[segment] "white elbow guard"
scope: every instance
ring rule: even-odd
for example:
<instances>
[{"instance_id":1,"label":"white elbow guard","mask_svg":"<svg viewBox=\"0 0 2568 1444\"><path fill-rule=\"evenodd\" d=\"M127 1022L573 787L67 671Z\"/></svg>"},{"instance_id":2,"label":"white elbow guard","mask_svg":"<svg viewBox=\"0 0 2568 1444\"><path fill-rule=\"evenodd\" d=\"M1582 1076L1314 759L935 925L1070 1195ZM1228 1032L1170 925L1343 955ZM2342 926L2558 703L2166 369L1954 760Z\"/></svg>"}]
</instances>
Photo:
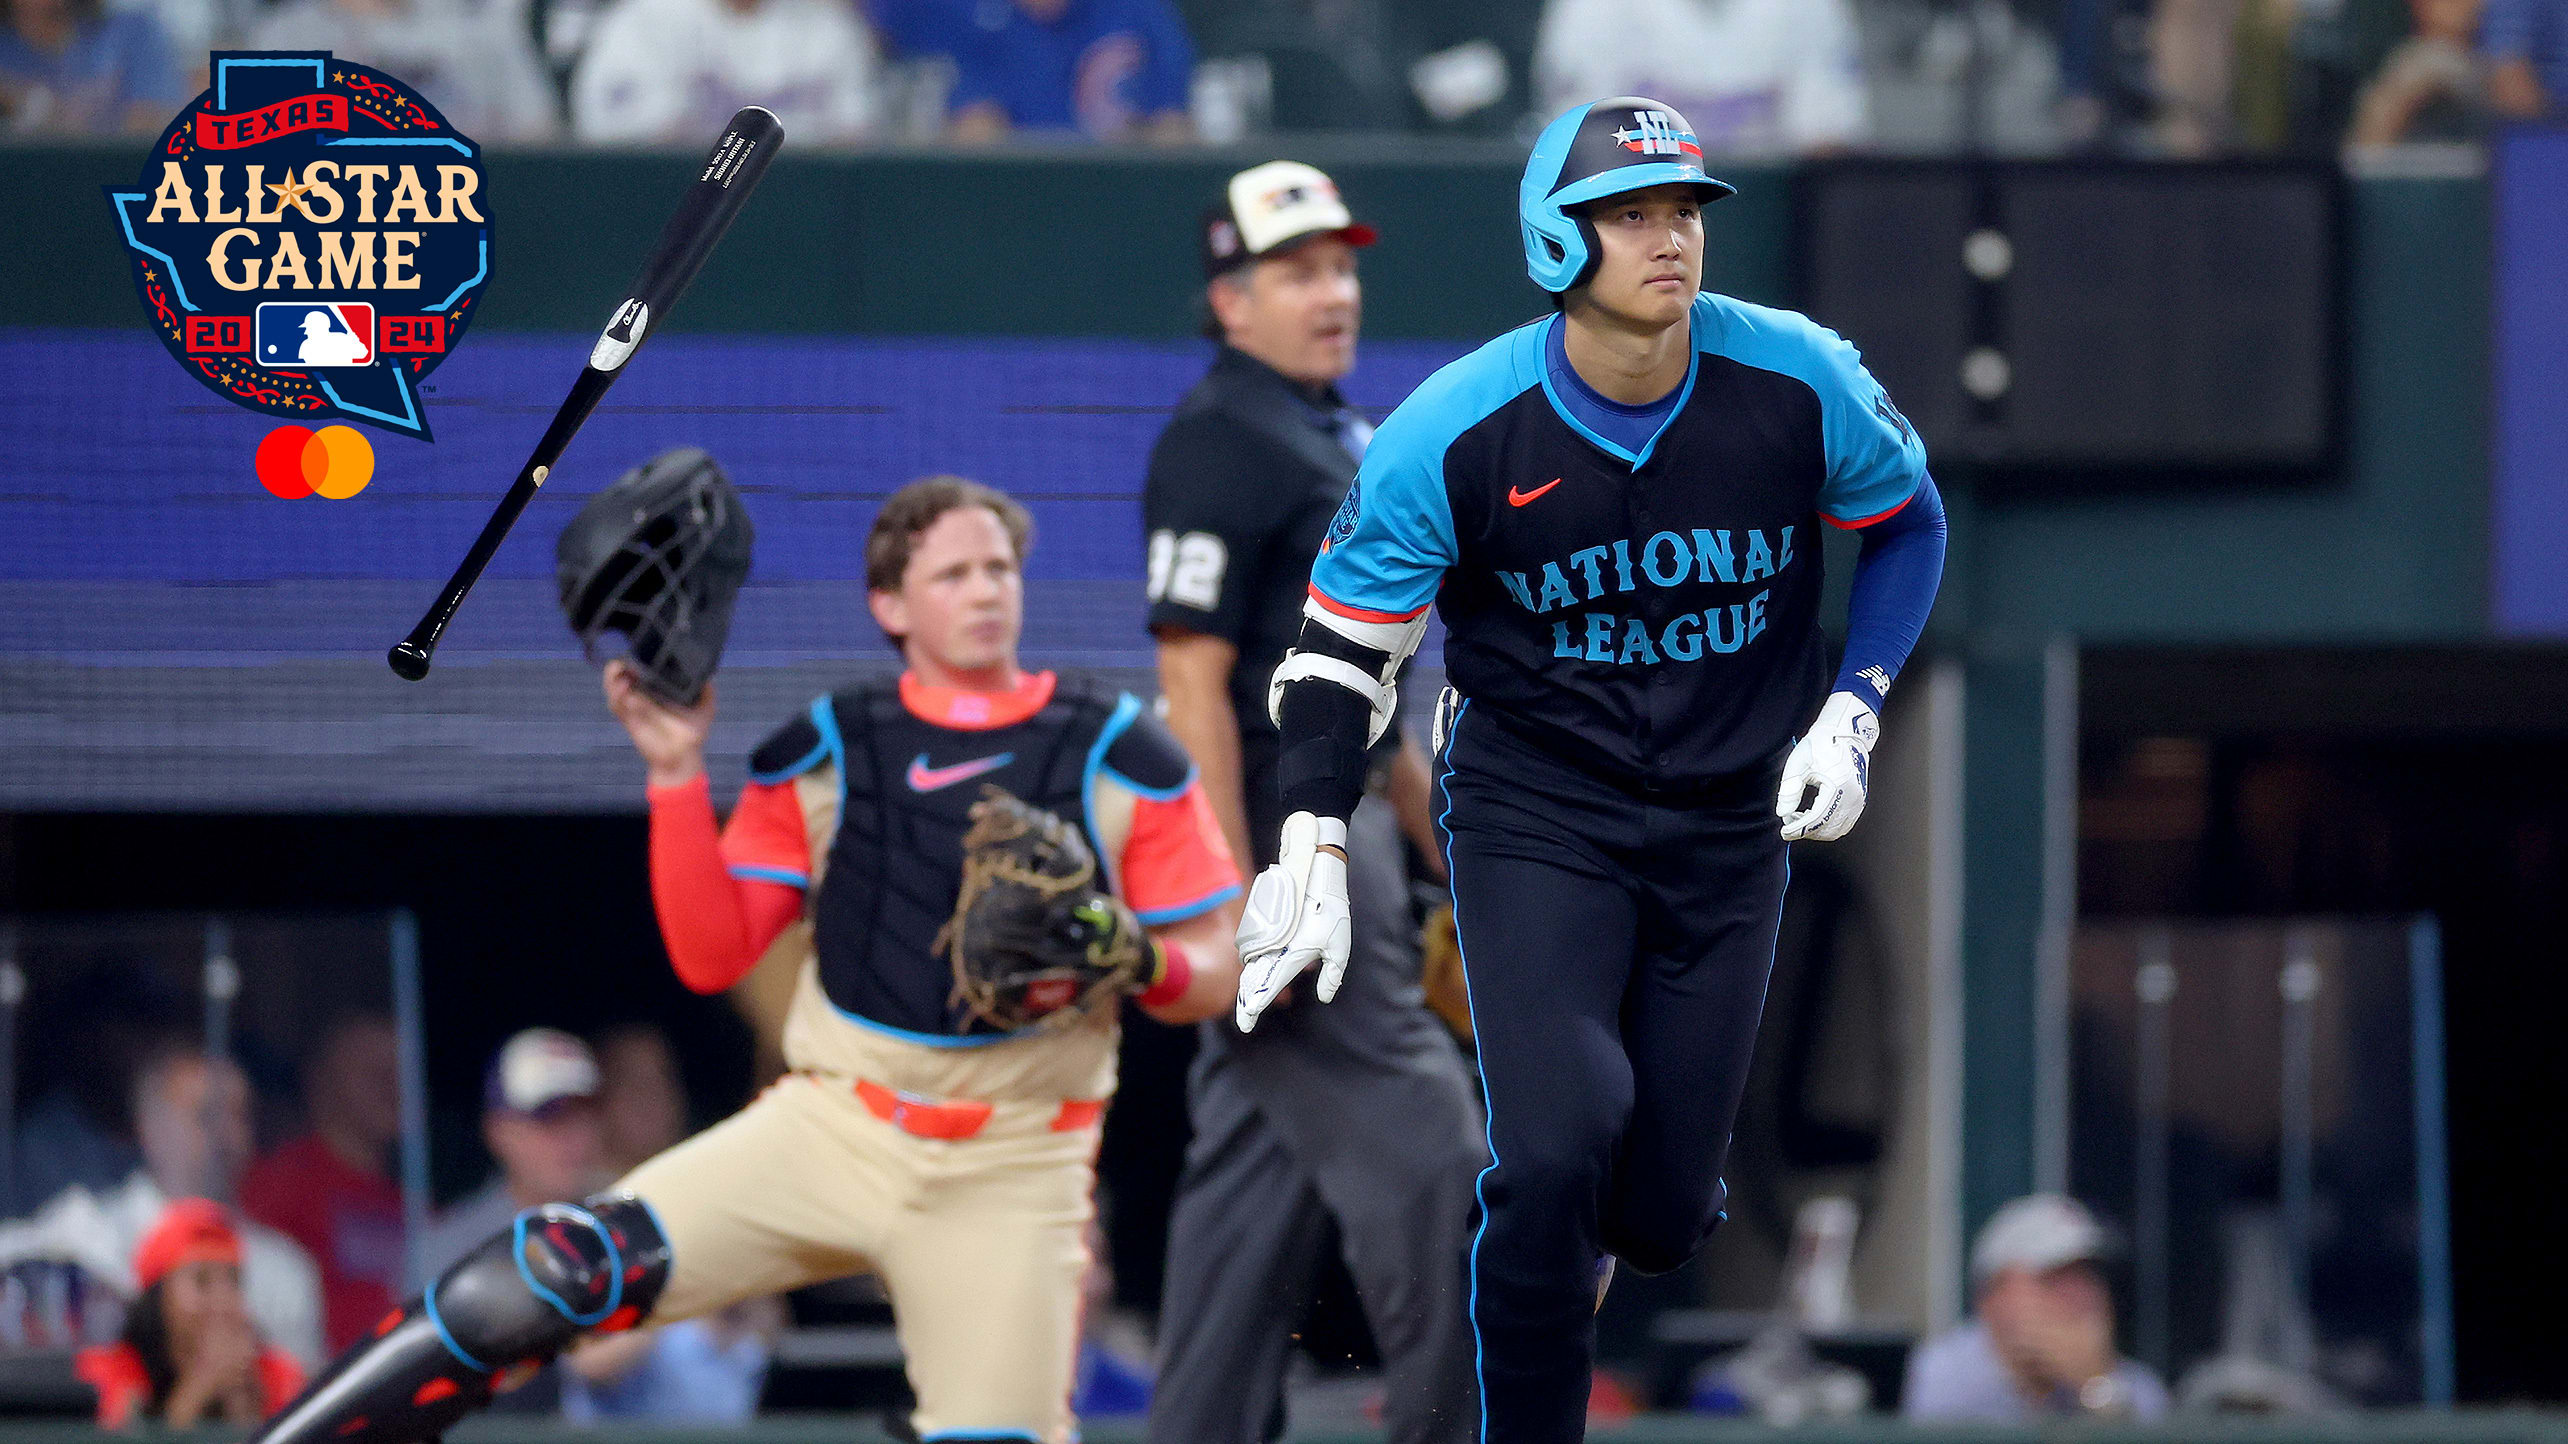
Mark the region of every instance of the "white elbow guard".
<instances>
[{"instance_id":1,"label":"white elbow guard","mask_svg":"<svg viewBox=\"0 0 2568 1444\"><path fill-rule=\"evenodd\" d=\"M1341 658L1296 649L1287 653L1270 680L1268 706L1270 720L1279 725L1283 691L1288 683L1305 679L1326 680L1349 689L1365 699L1371 708L1366 745L1378 742L1389 725L1397 704L1396 677L1422 640L1426 624L1425 612L1403 621L1372 622L1343 617L1312 600L1305 603L1303 614L1306 623L1314 623L1384 659L1375 672Z\"/></svg>"}]
</instances>

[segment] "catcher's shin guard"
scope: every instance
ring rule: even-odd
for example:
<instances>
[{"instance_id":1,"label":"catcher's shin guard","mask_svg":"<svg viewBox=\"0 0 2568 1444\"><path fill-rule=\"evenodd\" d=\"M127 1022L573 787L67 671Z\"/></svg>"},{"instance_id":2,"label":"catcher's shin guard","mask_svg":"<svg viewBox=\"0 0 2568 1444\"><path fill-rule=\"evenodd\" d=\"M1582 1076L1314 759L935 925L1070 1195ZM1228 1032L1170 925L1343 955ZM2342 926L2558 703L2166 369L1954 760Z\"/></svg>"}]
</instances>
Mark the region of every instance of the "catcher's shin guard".
<instances>
[{"instance_id":1,"label":"catcher's shin guard","mask_svg":"<svg viewBox=\"0 0 2568 1444\"><path fill-rule=\"evenodd\" d=\"M422 1296L386 1318L373 1335L341 1356L254 1437L251 1444L411 1444L435 1438L462 1417L490 1401L497 1380L548 1361L584 1332L616 1332L647 1318L668 1276L669 1244L645 1204L626 1194L531 1208L440 1276Z\"/></svg>"}]
</instances>

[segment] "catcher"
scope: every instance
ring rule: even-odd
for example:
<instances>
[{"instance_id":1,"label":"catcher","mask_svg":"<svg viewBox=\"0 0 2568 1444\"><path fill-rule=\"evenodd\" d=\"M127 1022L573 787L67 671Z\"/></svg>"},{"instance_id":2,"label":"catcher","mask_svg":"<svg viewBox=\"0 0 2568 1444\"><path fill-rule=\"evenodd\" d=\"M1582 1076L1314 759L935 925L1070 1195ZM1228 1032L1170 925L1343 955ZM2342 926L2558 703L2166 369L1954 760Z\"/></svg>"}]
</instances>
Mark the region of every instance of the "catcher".
<instances>
[{"instance_id":1,"label":"catcher","mask_svg":"<svg viewBox=\"0 0 2568 1444\"><path fill-rule=\"evenodd\" d=\"M620 585L629 653L606 667L605 697L648 766L652 890L670 958L688 987L708 993L733 985L774 945L804 953L783 1040L790 1072L729 1120L642 1164L604 1196L528 1211L343 1358L259 1437L294 1444L404 1444L437 1436L515 1369L549 1358L582 1336L703 1314L737 1300L867 1270L891 1296L923 1439L1066 1442L1095 1148L1115 1073L1120 998L1171 1024L1219 1016L1235 998L1239 875L1182 750L1134 698L1017 666L1030 517L1003 493L953 477L916 481L886 500L865 544L869 610L908 663L899 679L824 696L758 746L730 822L717 831L702 755L715 704L705 683L746 561L746 517L703 453L673 453L593 503L612 546L563 539L565 601L585 633L600 613L582 598L604 568L648 579Z\"/></svg>"}]
</instances>

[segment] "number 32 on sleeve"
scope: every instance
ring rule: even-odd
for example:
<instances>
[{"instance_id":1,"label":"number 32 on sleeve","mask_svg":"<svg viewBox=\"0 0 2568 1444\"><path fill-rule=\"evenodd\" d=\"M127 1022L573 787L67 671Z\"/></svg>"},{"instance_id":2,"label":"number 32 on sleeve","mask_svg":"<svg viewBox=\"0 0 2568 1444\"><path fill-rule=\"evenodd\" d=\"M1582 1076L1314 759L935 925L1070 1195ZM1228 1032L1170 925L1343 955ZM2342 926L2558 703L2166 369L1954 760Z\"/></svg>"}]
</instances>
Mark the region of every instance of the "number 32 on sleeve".
<instances>
[{"instance_id":1,"label":"number 32 on sleeve","mask_svg":"<svg viewBox=\"0 0 2568 1444\"><path fill-rule=\"evenodd\" d=\"M1205 611L1218 609L1227 560L1227 548L1221 537L1205 532L1178 533L1163 528L1152 533L1148 545L1148 599L1154 603L1164 600Z\"/></svg>"}]
</instances>

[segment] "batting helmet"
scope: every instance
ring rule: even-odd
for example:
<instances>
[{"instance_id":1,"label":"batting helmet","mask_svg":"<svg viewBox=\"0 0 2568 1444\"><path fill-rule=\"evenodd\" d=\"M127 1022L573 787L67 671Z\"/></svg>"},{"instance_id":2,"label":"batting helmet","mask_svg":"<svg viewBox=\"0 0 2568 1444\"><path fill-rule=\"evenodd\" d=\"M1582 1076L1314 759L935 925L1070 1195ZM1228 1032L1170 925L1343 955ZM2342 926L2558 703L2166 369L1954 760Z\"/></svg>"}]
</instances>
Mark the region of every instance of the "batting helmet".
<instances>
[{"instance_id":1,"label":"batting helmet","mask_svg":"<svg viewBox=\"0 0 2568 1444\"><path fill-rule=\"evenodd\" d=\"M623 650L646 690L666 702L691 707L701 699L725 644L737 593L749 573L755 531L736 491L707 452L691 447L664 452L597 493L563 529L557 543L557 587L563 610L591 660L600 660L599 640L607 631L624 634Z\"/></svg>"},{"instance_id":2,"label":"batting helmet","mask_svg":"<svg viewBox=\"0 0 2568 1444\"><path fill-rule=\"evenodd\" d=\"M1536 139L1520 184L1519 211L1528 271L1535 283L1551 293L1566 292L1590 278L1599 252L1594 229L1581 210L1586 203L1612 195L1664 184L1692 184L1702 189L1706 203L1735 195L1735 187L1704 174L1702 150L1688 122L1670 106L1647 98L1624 96L1574 107L1549 123Z\"/></svg>"}]
</instances>

